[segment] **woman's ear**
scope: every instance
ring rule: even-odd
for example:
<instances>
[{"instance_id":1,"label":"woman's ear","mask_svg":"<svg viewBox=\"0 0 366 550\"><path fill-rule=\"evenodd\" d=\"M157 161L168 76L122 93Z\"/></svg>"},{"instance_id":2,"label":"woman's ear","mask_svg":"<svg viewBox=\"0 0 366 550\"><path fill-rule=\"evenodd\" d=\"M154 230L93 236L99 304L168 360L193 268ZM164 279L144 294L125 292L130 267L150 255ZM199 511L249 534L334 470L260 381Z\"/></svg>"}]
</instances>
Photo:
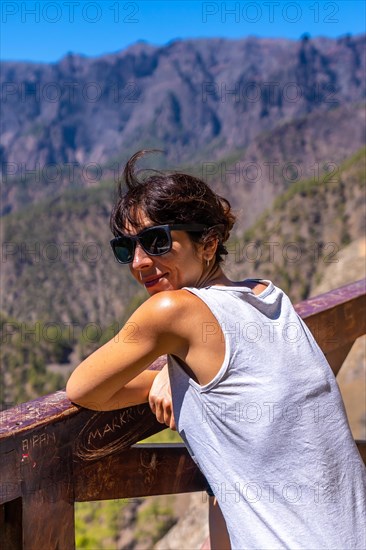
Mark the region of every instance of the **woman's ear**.
<instances>
[{"instance_id":1,"label":"woman's ear","mask_svg":"<svg viewBox=\"0 0 366 550\"><path fill-rule=\"evenodd\" d=\"M208 240L203 243L203 250L205 254L205 257L210 260L215 256L218 245L219 242L217 237L216 236L212 236L207 239Z\"/></svg>"}]
</instances>

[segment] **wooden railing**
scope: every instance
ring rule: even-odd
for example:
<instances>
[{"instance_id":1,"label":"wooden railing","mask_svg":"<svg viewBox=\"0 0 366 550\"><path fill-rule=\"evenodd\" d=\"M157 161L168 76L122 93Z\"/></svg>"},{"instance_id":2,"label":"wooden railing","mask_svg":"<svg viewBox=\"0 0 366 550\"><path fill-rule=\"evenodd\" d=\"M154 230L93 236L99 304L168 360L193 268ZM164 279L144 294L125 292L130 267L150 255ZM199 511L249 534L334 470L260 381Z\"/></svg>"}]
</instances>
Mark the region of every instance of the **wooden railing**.
<instances>
[{"instance_id":1,"label":"wooden railing","mask_svg":"<svg viewBox=\"0 0 366 550\"><path fill-rule=\"evenodd\" d=\"M75 502L201 491L205 486L205 480L190 457L183 444L135 445L139 441L162 430L164 426L158 423L146 404L110 412L95 412L73 406L62 391L55 393L2 412L0 428L0 454L1 458L0 513L1 540L4 550L22 549L29 550L71 550L75 548L74 509ZM355 340L366 332L366 280L362 280L298 304L295 308L307 324L326 355L333 370L337 373ZM366 442L357 442L361 454L366 463ZM159 369L159 360L154 366Z\"/></svg>"}]
</instances>

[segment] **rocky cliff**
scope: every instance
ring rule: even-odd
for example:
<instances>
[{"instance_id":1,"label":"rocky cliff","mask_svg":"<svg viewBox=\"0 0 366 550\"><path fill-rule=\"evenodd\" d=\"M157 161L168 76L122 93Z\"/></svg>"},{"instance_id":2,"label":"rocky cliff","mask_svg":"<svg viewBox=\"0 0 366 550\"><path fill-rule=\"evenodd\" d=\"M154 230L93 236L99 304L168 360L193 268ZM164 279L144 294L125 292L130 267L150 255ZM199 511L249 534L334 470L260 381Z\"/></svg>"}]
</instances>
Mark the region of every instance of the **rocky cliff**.
<instances>
[{"instance_id":1,"label":"rocky cliff","mask_svg":"<svg viewBox=\"0 0 366 550\"><path fill-rule=\"evenodd\" d=\"M176 41L166 46L156 47L140 43L118 53L94 58L88 58L71 54L54 64L3 62L1 68L2 107L2 140L0 153L5 179L24 182L31 178L44 182L43 194L69 184L95 185L108 173L114 173L127 155L141 147L160 147L166 151L168 162L173 165L214 160L249 146L257 136L289 121L317 112L317 119L334 108L359 102L365 99L365 35L335 39L305 37L299 41L251 38L239 40L211 39ZM350 124L342 133L346 141L354 142ZM12 209L12 201L9 197L5 208ZM24 195L33 193L33 186Z\"/></svg>"}]
</instances>

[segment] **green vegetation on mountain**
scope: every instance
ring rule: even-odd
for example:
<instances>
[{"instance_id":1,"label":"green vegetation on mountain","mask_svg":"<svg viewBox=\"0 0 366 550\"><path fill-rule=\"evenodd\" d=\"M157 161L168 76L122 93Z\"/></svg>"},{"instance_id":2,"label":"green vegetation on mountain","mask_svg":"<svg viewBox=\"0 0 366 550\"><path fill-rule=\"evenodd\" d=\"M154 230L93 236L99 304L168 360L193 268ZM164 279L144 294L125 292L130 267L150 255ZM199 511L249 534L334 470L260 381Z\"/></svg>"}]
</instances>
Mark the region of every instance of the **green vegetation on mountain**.
<instances>
[{"instance_id":1,"label":"green vegetation on mountain","mask_svg":"<svg viewBox=\"0 0 366 550\"><path fill-rule=\"evenodd\" d=\"M237 238L230 244L231 259L234 264L233 270L236 276L248 276L269 278L286 291L295 302L307 297L312 286L320 281L327 266L338 261L337 256L339 250L355 239L363 235L365 231L364 208L365 178L365 157L366 149L364 147L343 163L336 172L324 175L319 181L309 180L294 183L287 191L275 199L273 204L241 238Z\"/></svg>"},{"instance_id":2,"label":"green vegetation on mountain","mask_svg":"<svg viewBox=\"0 0 366 550\"><path fill-rule=\"evenodd\" d=\"M106 550L117 547L117 543L122 525L122 517L123 511L129 501L127 499L117 500L76 503L75 508L76 512L75 517L75 543L77 549L95 549Z\"/></svg>"},{"instance_id":3,"label":"green vegetation on mountain","mask_svg":"<svg viewBox=\"0 0 366 550\"><path fill-rule=\"evenodd\" d=\"M114 337L135 309L142 303L143 299L140 295L136 295L127 306L124 314L119 322L112 323L103 330L98 325L90 324L81 331L71 325L49 322L36 321L27 323L16 320L0 313L0 322L1 344L0 359L2 367L0 373L0 406L12 406L64 388L70 369L70 362L75 366L96 349ZM51 370L53 365L57 368L57 373Z\"/></svg>"},{"instance_id":4,"label":"green vegetation on mountain","mask_svg":"<svg viewBox=\"0 0 366 550\"><path fill-rule=\"evenodd\" d=\"M3 281L6 287L2 302L2 308L9 315L26 322L38 320L55 323L63 327L73 326L75 330L83 331L93 324L101 331L121 317L125 308L136 293L139 284L132 282L128 268L121 266L114 260L109 244L112 236L109 229L109 218L112 202L113 184L107 183L97 188L69 190L56 199L28 207L20 212L2 218Z\"/></svg>"},{"instance_id":5,"label":"green vegetation on mountain","mask_svg":"<svg viewBox=\"0 0 366 550\"><path fill-rule=\"evenodd\" d=\"M67 362L72 347L68 341L65 333L60 333L51 325L47 326L43 323L39 322L28 324L20 322L0 314L1 347L0 356L1 365L0 376L0 386L1 390L0 401L0 406L12 406L58 390L64 385L64 378L61 374L51 373L47 367L52 362L63 363Z\"/></svg>"},{"instance_id":6,"label":"green vegetation on mountain","mask_svg":"<svg viewBox=\"0 0 366 550\"><path fill-rule=\"evenodd\" d=\"M122 532L127 540L122 541L123 547L134 549L141 547L146 548L152 548L154 543L162 537L177 521L174 506L176 499L176 495L168 495L160 497L139 498L131 499L121 499L110 501L102 501L75 503L75 540L77 549L96 550L109 550L113 548L121 547L120 537Z\"/></svg>"}]
</instances>

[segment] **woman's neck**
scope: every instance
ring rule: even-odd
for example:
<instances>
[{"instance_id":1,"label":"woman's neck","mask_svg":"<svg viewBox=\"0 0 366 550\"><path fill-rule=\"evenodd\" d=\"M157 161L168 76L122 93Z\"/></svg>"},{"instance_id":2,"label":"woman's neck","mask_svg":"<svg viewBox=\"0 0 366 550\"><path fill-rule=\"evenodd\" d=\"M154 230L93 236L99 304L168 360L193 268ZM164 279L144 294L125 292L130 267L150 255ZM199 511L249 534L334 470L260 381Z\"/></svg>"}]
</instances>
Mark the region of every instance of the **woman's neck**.
<instances>
[{"instance_id":1,"label":"woman's neck","mask_svg":"<svg viewBox=\"0 0 366 550\"><path fill-rule=\"evenodd\" d=\"M216 264L211 267L208 271L203 273L201 277L196 286L200 288L207 286L220 285L229 286L233 286L233 282L229 280L223 271L220 265Z\"/></svg>"}]
</instances>

